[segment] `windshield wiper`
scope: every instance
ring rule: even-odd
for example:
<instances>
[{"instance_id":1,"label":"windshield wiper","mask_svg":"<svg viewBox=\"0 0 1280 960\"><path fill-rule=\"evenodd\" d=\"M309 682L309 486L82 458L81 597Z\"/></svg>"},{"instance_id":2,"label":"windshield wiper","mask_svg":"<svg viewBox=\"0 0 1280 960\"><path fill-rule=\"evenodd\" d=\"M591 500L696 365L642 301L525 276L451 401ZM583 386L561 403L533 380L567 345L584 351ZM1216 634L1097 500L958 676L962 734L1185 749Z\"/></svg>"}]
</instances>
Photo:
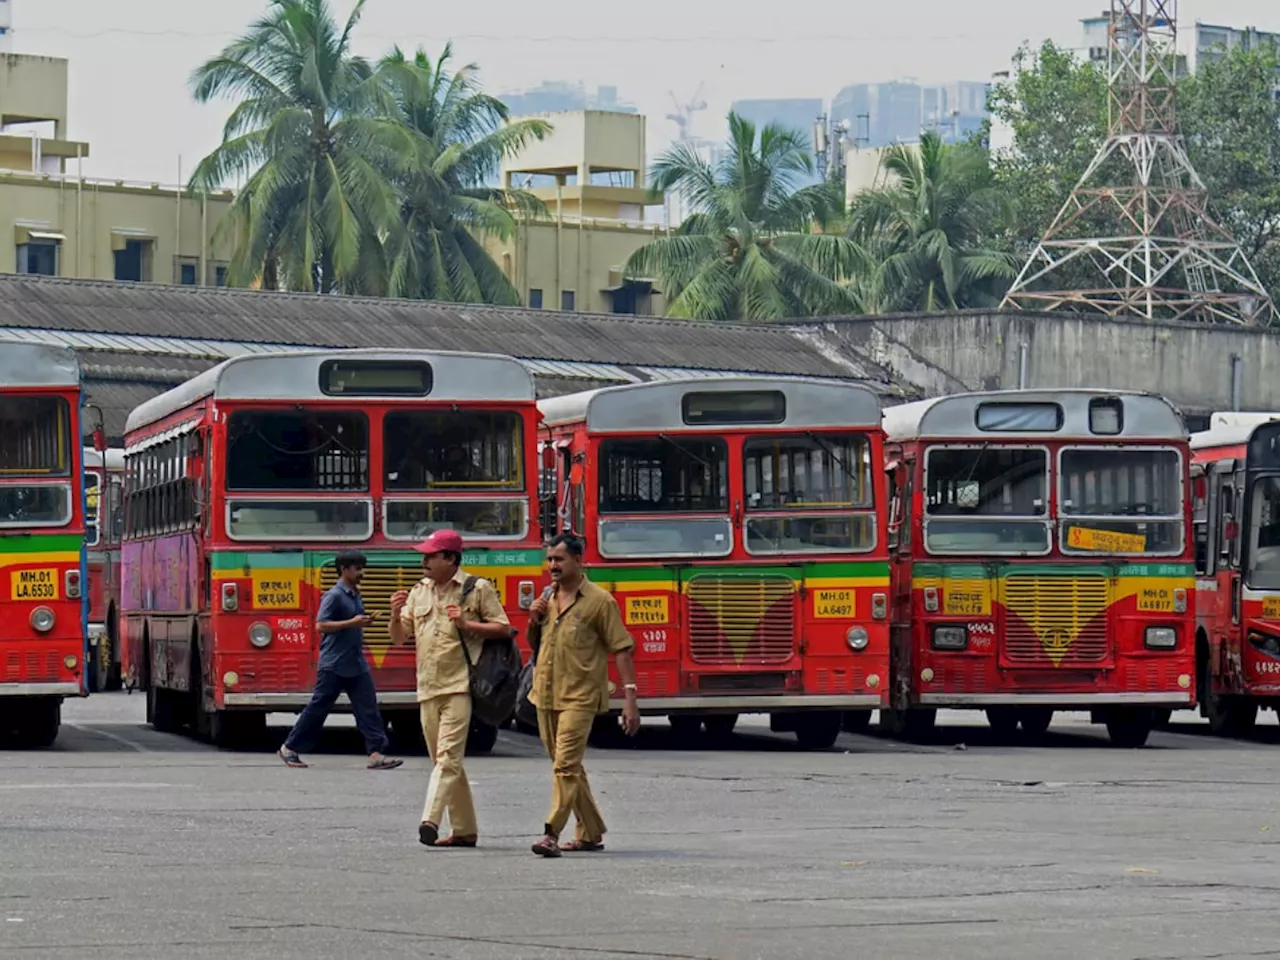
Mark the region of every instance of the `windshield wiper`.
<instances>
[{"instance_id":1,"label":"windshield wiper","mask_svg":"<svg viewBox=\"0 0 1280 960\"><path fill-rule=\"evenodd\" d=\"M686 448L666 434L658 433L658 438L668 443L686 456L709 470L713 469L711 463L703 459L696 454Z\"/></svg>"}]
</instances>

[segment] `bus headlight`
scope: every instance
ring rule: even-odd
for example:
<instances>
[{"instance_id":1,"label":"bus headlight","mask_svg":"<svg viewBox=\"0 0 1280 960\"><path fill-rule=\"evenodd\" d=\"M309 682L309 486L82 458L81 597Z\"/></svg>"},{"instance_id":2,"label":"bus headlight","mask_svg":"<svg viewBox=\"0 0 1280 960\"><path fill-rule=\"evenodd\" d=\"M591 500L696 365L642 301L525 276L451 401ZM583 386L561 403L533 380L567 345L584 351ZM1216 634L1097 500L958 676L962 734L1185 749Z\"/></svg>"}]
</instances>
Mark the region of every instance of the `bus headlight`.
<instances>
[{"instance_id":1,"label":"bus headlight","mask_svg":"<svg viewBox=\"0 0 1280 960\"><path fill-rule=\"evenodd\" d=\"M41 606L34 609L30 616L30 624L33 629L40 633L47 633L52 629L55 623L55 616L53 612L49 607Z\"/></svg>"},{"instance_id":2,"label":"bus headlight","mask_svg":"<svg viewBox=\"0 0 1280 960\"><path fill-rule=\"evenodd\" d=\"M846 641L851 650L858 651L864 650L868 646L869 640L869 635L865 628L859 626L855 626L848 629L846 636Z\"/></svg>"},{"instance_id":3,"label":"bus headlight","mask_svg":"<svg viewBox=\"0 0 1280 960\"><path fill-rule=\"evenodd\" d=\"M967 628L962 626L935 626L932 631L932 645L935 650L964 650L967 646Z\"/></svg>"},{"instance_id":4,"label":"bus headlight","mask_svg":"<svg viewBox=\"0 0 1280 960\"><path fill-rule=\"evenodd\" d=\"M271 642L273 638L273 633L271 628L266 622L256 622L249 627L249 640L254 647L261 649L267 647Z\"/></svg>"},{"instance_id":5,"label":"bus headlight","mask_svg":"<svg viewBox=\"0 0 1280 960\"><path fill-rule=\"evenodd\" d=\"M1177 630L1167 627L1148 627L1145 631L1145 646L1149 649L1169 650L1177 647Z\"/></svg>"}]
</instances>

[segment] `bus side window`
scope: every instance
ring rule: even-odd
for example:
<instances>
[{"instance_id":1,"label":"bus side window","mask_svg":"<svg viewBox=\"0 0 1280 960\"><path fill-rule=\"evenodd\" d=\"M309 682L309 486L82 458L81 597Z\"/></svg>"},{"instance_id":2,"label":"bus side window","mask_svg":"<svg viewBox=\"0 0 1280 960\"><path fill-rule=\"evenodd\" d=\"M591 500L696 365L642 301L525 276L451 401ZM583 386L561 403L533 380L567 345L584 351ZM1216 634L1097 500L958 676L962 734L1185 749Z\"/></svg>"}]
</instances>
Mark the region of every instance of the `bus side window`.
<instances>
[{"instance_id":1,"label":"bus side window","mask_svg":"<svg viewBox=\"0 0 1280 960\"><path fill-rule=\"evenodd\" d=\"M902 503L900 522L899 545L904 551L910 549L912 542L913 502L914 490L914 462L906 462L900 468L901 476L899 481L902 491L901 499Z\"/></svg>"},{"instance_id":2,"label":"bus side window","mask_svg":"<svg viewBox=\"0 0 1280 960\"><path fill-rule=\"evenodd\" d=\"M898 548L900 539L900 526L903 510L897 483L896 467L891 466L886 472L887 492L889 507L887 545L889 550L893 551Z\"/></svg>"},{"instance_id":3,"label":"bus side window","mask_svg":"<svg viewBox=\"0 0 1280 960\"><path fill-rule=\"evenodd\" d=\"M1228 567L1233 566L1232 561L1235 555L1235 543L1238 539L1238 530L1232 530L1236 526L1235 517L1235 490L1229 477L1221 486L1218 499L1218 517L1217 528L1219 536L1219 550L1220 566Z\"/></svg>"},{"instance_id":4,"label":"bus side window","mask_svg":"<svg viewBox=\"0 0 1280 960\"><path fill-rule=\"evenodd\" d=\"M1209 510L1207 500L1208 481L1204 474L1192 474L1193 509L1193 529L1195 549L1195 569L1198 574L1207 574L1209 570Z\"/></svg>"},{"instance_id":5,"label":"bus side window","mask_svg":"<svg viewBox=\"0 0 1280 960\"><path fill-rule=\"evenodd\" d=\"M107 538L111 544L115 545L120 543L123 537L124 529L123 485L121 479L117 477L109 479L105 527L109 531Z\"/></svg>"}]
</instances>

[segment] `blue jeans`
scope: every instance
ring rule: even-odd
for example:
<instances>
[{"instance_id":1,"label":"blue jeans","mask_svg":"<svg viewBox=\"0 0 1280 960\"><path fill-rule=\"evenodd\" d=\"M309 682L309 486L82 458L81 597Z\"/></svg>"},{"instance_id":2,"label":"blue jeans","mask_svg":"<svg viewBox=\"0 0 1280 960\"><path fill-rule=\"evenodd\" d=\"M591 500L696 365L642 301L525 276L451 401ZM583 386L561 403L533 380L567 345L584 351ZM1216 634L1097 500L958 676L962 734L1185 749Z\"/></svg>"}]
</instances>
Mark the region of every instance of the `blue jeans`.
<instances>
[{"instance_id":1,"label":"blue jeans","mask_svg":"<svg viewBox=\"0 0 1280 960\"><path fill-rule=\"evenodd\" d=\"M389 744L376 699L376 690L371 673L366 670L354 676L342 676L331 670L319 670L311 700L303 710L285 741L285 748L296 751L308 749L315 743L340 692L346 692L351 702L357 726L365 741L367 753L384 752Z\"/></svg>"}]
</instances>

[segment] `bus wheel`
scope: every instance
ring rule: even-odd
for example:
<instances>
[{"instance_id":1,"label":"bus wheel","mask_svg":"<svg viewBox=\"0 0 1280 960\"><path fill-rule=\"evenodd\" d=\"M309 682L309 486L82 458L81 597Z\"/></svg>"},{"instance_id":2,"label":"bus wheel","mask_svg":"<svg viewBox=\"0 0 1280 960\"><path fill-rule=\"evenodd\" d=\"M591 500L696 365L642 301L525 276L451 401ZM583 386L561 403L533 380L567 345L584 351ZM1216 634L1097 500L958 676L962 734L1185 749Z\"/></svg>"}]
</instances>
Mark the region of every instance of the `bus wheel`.
<instances>
[{"instance_id":1,"label":"bus wheel","mask_svg":"<svg viewBox=\"0 0 1280 960\"><path fill-rule=\"evenodd\" d=\"M178 720L173 693L168 690L158 688L153 684L149 684L146 693L146 720L159 732L172 733L177 731L180 725Z\"/></svg>"},{"instance_id":2,"label":"bus wheel","mask_svg":"<svg viewBox=\"0 0 1280 960\"><path fill-rule=\"evenodd\" d=\"M60 725L60 714L61 702L56 698L41 698L27 702L22 708L18 726L19 742L26 747L40 749L51 747L58 736Z\"/></svg>"},{"instance_id":3,"label":"bus wheel","mask_svg":"<svg viewBox=\"0 0 1280 960\"><path fill-rule=\"evenodd\" d=\"M1035 707L1022 708L1019 714L1019 723L1025 735L1032 737L1041 737L1047 732L1052 722L1054 712L1051 708Z\"/></svg>"},{"instance_id":4,"label":"bus wheel","mask_svg":"<svg viewBox=\"0 0 1280 960\"><path fill-rule=\"evenodd\" d=\"M880 728L894 738L915 742L925 740L931 737L936 724L936 709L928 708L902 710L884 709L880 711Z\"/></svg>"},{"instance_id":5,"label":"bus wheel","mask_svg":"<svg viewBox=\"0 0 1280 960\"><path fill-rule=\"evenodd\" d=\"M1125 748L1139 748L1146 744L1154 724L1154 711L1147 709L1135 709L1131 710L1115 710L1106 716L1106 726L1111 742L1115 746Z\"/></svg>"},{"instance_id":6,"label":"bus wheel","mask_svg":"<svg viewBox=\"0 0 1280 960\"><path fill-rule=\"evenodd\" d=\"M988 707L985 712L990 727L997 740L1004 741L1012 741L1016 735L1019 721L1019 714L1016 708L1006 706Z\"/></svg>"},{"instance_id":7,"label":"bus wheel","mask_svg":"<svg viewBox=\"0 0 1280 960\"><path fill-rule=\"evenodd\" d=\"M1225 737L1237 737L1247 735L1255 725L1257 716L1257 704L1247 699L1209 692L1203 699L1203 709L1211 730L1215 735Z\"/></svg>"},{"instance_id":8,"label":"bus wheel","mask_svg":"<svg viewBox=\"0 0 1280 960\"><path fill-rule=\"evenodd\" d=\"M201 711L205 714L199 726L207 726L207 735L210 742L220 748L239 748L251 746L263 740L266 732L266 714L262 712L216 711Z\"/></svg>"},{"instance_id":9,"label":"bus wheel","mask_svg":"<svg viewBox=\"0 0 1280 960\"><path fill-rule=\"evenodd\" d=\"M709 715L703 718L703 723L708 739L717 742L727 741L731 736L738 720L738 714Z\"/></svg>"},{"instance_id":10,"label":"bus wheel","mask_svg":"<svg viewBox=\"0 0 1280 960\"><path fill-rule=\"evenodd\" d=\"M120 649L117 631L115 611L110 611L107 622L107 633L100 643L106 642L106 662L104 691L120 691L123 686L120 658Z\"/></svg>"},{"instance_id":11,"label":"bus wheel","mask_svg":"<svg viewBox=\"0 0 1280 960\"><path fill-rule=\"evenodd\" d=\"M110 653L108 647L107 637L104 633L98 638L98 642L90 649L90 656L87 663L87 687L90 693L96 693L105 692L108 687L110 664Z\"/></svg>"},{"instance_id":12,"label":"bus wheel","mask_svg":"<svg viewBox=\"0 0 1280 960\"><path fill-rule=\"evenodd\" d=\"M855 710L843 712L842 723L844 731L854 733L863 733L869 728L872 715L872 710Z\"/></svg>"},{"instance_id":13,"label":"bus wheel","mask_svg":"<svg viewBox=\"0 0 1280 960\"><path fill-rule=\"evenodd\" d=\"M1172 709L1156 709L1154 712L1153 729L1163 730L1168 728L1170 724L1172 715Z\"/></svg>"},{"instance_id":14,"label":"bus wheel","mask_svg":"<svg viewBox=\"0 0 1280 960\"><path fill-rule=\"evenodd\" d=\"M421 724L420 716L417 712L403 711L391 713L388 719L391 735L395 745L395 749L400 752L420 754L426 752L425 736Z\"/></svg>"},{"instance_id":15,"label":"bus wheel","mask_svg":"<svg viewBox=\"0 0 1280 960\"><path fill-rule=\"evenodd\" d=\"M673 738L677 745L685 745L698 739L701 733L703 719L700 715L680 714L670 714L668 718Z\"/></svg>"},{"instance_id":16,"label":"bus wheel","mask_svg":"<svg viewBox=\"0 0 1280 960\"><path fill-rule=\"evenodd\" d=\"M819 750L832 748L841 732L842 713L822 711L801 713L797 718L795 734L800 747L805 750Z\"/></svg>"},{"instance_id":17,"label":"bus wheel","mask_svg":"<svg viewBox=\"0 0 1280 960\"><path fill-rule=\"evenodd\" d=\"M498 727L477 721L473 721L469 729L466 750L466 755L487 755L492 751L496 743L498 735Z\"/></svg>"}]
</instances>

